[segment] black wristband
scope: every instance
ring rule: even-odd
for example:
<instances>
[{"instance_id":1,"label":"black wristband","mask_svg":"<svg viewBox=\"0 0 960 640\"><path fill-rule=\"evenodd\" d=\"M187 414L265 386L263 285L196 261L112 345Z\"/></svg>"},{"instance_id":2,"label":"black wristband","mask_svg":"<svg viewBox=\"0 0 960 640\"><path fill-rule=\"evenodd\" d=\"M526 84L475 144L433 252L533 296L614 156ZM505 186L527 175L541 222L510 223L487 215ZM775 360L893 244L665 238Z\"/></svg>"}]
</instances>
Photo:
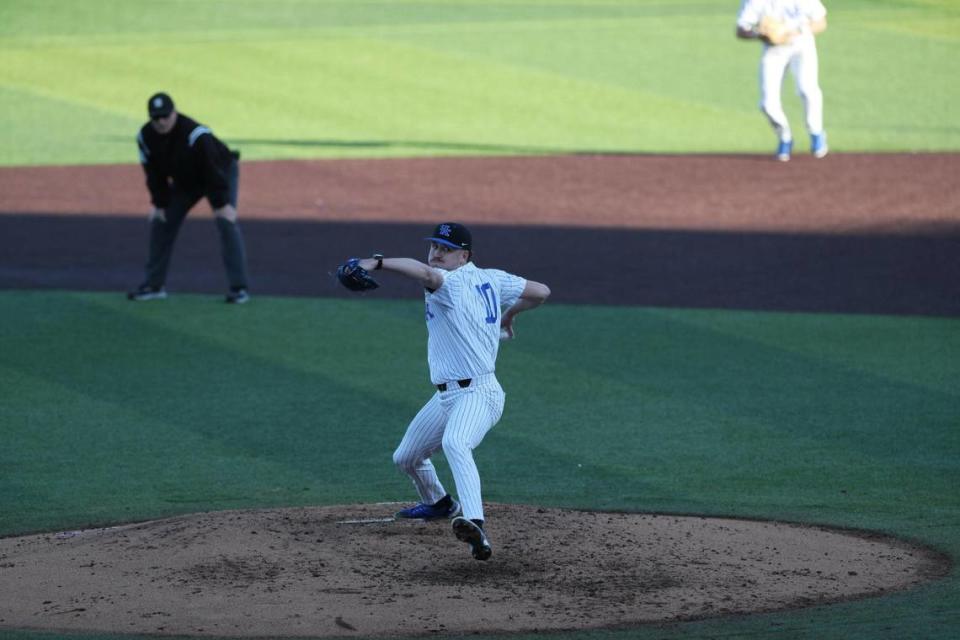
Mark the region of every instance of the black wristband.
<instances>
[{"instance_id":1,"label":"black wristband","mask_svg":"<svg viewBox=\"0 0 960 640\"><path fill-rule=\"evenodd\" d=\"M373 270L378 270L382 269L384 256L381 254L374 254L371 258L377 260L377 263Z\"/></svg>"}]
</instances>

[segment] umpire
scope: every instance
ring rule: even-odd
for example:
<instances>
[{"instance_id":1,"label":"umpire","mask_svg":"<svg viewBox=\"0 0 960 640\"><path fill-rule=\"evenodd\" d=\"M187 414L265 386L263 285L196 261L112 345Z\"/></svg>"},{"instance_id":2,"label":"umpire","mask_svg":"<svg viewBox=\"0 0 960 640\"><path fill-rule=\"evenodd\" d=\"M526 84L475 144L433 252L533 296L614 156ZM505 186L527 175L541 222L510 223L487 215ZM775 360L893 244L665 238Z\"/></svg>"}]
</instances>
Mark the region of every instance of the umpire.
<instances>
[{"instance_id":1,"label":"umpire","mask_svg":"<svg viewBox=\"0 0 960 640\"><path fill-rule=\"evenodd\" d=\"M172 99L167 93L157 93L148 100L149 121L139 131L137 142L153 209L149 217L149 250L144 282L127 296L132 301L142 301L166 298L165 283L169 265L178 232L189 211L201 198L206 197L212 207L220 239L221 252L230 288L226 296L226 303L242 304L249 301L245 246L237 221L239 153L231 150L214 135L210 129L176 110Z\"/></svg>"}]
</instances>

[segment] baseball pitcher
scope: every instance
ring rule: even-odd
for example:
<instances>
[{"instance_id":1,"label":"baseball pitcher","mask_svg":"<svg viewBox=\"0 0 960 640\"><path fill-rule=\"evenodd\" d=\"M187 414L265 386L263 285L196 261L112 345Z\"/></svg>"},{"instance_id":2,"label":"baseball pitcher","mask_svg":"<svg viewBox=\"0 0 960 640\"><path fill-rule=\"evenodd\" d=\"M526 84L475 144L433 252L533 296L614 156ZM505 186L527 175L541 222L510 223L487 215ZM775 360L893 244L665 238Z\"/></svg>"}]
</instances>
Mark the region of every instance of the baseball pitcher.
<instances>
[{"instance_id":1,"label":"baseball pitcher","mask_svg":"<svg viewBox=\"0 0 960 640\"><path fill-rule=\"evenodd\" d=\"M480 478L472 452L501 417L505 395L495 375L495 364L501 339L513 338L516 315L544 303L550 294L548 286L498 269L481 269L472 262L472 235L464 225L451 222L438 225L427 239L431 243L426 264L411 258L385 258L379 254L364 260L352 259L338 269L339 281L352 290L370 290L379 285L370 275L370 271L391 271L419 282L424 286L425 317L428 333L428 359L431 381L437 390L410 423L393 457L394 463L412 479L421 502L397 513L395 517L430 520L451 518L455 537L469 545L474 559L487 560L493 551L485 530ZM459 502L451 497L442 486L430 457L442 448L454 476Z\"/></svg>"}]
</instances>

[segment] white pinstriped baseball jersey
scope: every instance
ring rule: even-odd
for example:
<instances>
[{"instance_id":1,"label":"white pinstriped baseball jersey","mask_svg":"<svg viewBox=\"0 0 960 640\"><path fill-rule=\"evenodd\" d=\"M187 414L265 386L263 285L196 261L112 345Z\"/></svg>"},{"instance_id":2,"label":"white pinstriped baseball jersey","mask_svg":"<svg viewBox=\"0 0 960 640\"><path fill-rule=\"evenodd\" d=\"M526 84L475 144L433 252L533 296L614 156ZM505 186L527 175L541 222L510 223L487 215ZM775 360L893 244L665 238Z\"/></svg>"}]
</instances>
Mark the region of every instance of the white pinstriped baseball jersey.
<instances>
[{"instance_id":1,"label":"white pinstriped baseball jersey","mask_svg":"<svg viewBox=\"0 0 960 640\"><path fill-rule=\"evenodd\" d=\"M394 453L394 463L412 479L422 501L431 505L445 496L446 492L429 457L442 447L450 465L465 518L477 520L484 519L480 479L472 451L501 417L505 395L494 373L499 346L501 309L515 304L526 287L527 279L496 269L481 269L469 262L453 271L437 270L445 280L437 290L425 293L426 322L428 330L428 360L432 384L448 383L446 391L435 393L409 424L404 437ZM464 389L454 382L470 378L472 383Z\"/></svg>"},{"instance_id":2,"label":"white pinstriped baseball jersey","mask_svg":"<svg viewBox=\"0 0 960 640\"><path fill-rule=\"evenodd\" d=\"M495 371L495 363L499 348L501 309L516 304L526 285L526 279L497 269L480 269L471 261L453 271L437 270L444 278L444 284L434 292L425 291L426 321L428 332L428 363L433 384L478 377Z\"/></svg>"}]
</instances>

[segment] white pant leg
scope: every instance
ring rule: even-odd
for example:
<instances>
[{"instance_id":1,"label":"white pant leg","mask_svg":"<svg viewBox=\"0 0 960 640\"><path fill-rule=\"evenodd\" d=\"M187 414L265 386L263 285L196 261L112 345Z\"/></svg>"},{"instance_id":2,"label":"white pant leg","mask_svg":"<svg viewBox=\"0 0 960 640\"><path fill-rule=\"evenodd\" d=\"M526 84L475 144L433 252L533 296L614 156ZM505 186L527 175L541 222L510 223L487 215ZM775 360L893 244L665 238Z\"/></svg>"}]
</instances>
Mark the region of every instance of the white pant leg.
<instances>
[{"instance_id":1,"label":"white pant leg","mask_svg":"<svg viewBox=\"0 0 960 640\"><path fill-rule=\"evenodd\" d=\"M767 46L762 54L760 66L760 91L761 95L760 106L780 140L785 141L792 140L792 134L788 120L782 106L781 93L784 74L792 56L793 50L791 46Z\"/></svg>"},{"instance_id":2,"label":"white pant leg","mask_svg":"<svg viewBox=\"0 0 960 640\"><path fill-rule=\"evenodd\" d=\"M484 519L480 478L473 456L472 451L483 439L488 431L499 421L503 410L505 395L498 382L494 379L479 386L452 392L449 398L444 397L442 402L449 407L449 417L442 441L444 453L450 465L464 517L471 519Z\"/></svg>"},{"instance_id":3,"label":"white pant leg","mask_svg":"<svg viewBox=\"0 0 960 640\"><path fill-rule=\"evenodd\" d=\"M804 105L807 131L812 134L818 134L823 132L823 98L818 78L818 55L813 36L809 36L801 39L798 43L799 50L791 62L791 69L796 81L796 90Z\"/></svg>"},{"instance_id":4,"label":"white pant leg","mask_svg":"<svg viewBox=\"0 0 960 640\"><path fill-rule=\"evenodd\" d=\"M447 420L447 413L441 403L439 393L435 393L411 421L403 438L393 455L393 462L411 478L422 502L429 504L434 504L445 496L446 492L439 479L434 466L429 458L440 449Z\"/></svg>"}]
</instances>

